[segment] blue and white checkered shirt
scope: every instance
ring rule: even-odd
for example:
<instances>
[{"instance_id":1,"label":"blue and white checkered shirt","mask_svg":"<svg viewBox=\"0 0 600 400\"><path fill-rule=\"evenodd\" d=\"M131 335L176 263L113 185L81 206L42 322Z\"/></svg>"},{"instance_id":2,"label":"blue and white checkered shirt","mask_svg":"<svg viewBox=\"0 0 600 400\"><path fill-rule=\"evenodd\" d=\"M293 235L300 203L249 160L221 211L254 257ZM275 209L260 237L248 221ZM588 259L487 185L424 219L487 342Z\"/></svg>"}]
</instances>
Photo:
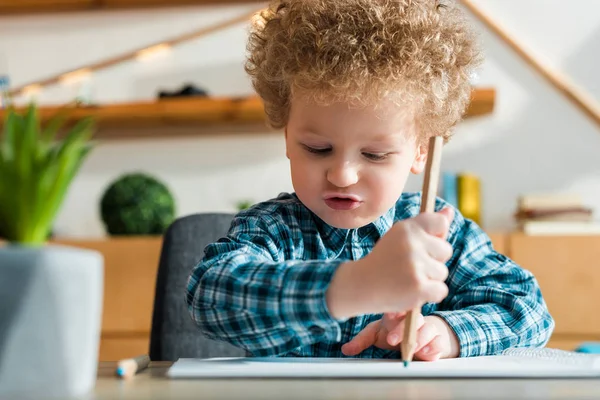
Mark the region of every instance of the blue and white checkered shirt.
<instances>
[{"instance_id":1,"label":"blue and white checkered shirt","mask_svg":"<svg viewBox=\"0 0 600 400\"><path fill-rule=\"evenodd\" d=\"M326 291L338 266L345 261L360 259L369 253L378 239L396 222L419 214L421 193L407 193L402 195L394 207L376 221L358 229L340 229L329 226L305 207L294 194L281 194L275 199L258 204L240 213L234 218L227 236L206 247L204 257L194 269L188 281L186 298L191 316L206 337L228 342L256 356L344 357L340 347L381 315L363 315L338 321L330 315L326 303ZM439 304L425 304L421 314L439 316L447 322L458 337L461 357L497 354L510 347L538 347L546 344L554 328L554 322L549 314L535 278L527 271L494 250L488 237L478 226L455 210L455 218L451 224L448 239L454 250L453 255L447 263L449 295ZM399 358L399 350L382 350L372 346L357 356L368 358ZM448 204L438 198L436 206L438 210Z\"/></svg>"}]
</instances>

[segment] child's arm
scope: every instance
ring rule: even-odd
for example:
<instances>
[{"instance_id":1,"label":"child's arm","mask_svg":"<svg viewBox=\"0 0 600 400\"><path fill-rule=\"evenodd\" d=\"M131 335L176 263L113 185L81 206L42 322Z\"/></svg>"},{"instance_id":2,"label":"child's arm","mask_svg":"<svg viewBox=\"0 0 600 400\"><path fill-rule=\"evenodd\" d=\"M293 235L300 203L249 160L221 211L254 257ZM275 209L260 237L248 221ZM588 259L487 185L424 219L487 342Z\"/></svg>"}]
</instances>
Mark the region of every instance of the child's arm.
<instances>
[{"instance_id":1,"label":"child's arm","mask_svg":"<svg viewBox=\"0 0 600 400\"><path fill-rule=\"evenodd\" d=\"M341 331L338 322L329 315L325 300L325 291L341 260L329 261L316 260L312 261L291 260L294 247L294 236L286 224L266 214L234 218L233 224L226 238L207 246L203 260L195 267L188 281L186 299L191 316L205 336L212 339L226 341L238 347L243 348L257 356L268 356L284 353L297 347L320 341L340 341Z\"/></svg>"},{"instance_id":2,"label":"child's arm","mask_svg":"<svg viewBox=\"0 0 600 400\"><path fill-rule=\"evenodd\" d=\"M275 355L318 342L336 342L341 340L340 322L355 315L407 309L426 301L441 301L449 291L443 281L449 275L445 263L453 252L447 241L435 235L446 236L449 223L446 213L424 215L396 224L380 241L376 249L369 256L358 261L304 260L313 254L315 243L301 245L302 236L298 234L299 228L281 221L281 216L265 213L235 219L227 237L207 247L204 259L197 265L189 279L187 290L187 302L193 319L207 337L228 342L245 349L258 356Z\"/></svg>"},{"instance_id":3,"label":"child's arm","mask_svg":"<svg viewBox=\"0 0 600 400\"><path fill-rule=\"evenodd\" d=\"M449 240L455 251L449 263L450 273L448 278L449 294L433 314L442 318L448 323L459 339L461 357L497 354L509 347L541 347L547 343L554 328L554 322L543 299L537 281L531 273L515 264L512 260L498 253L494 250L488 237L477 225L466 219L457 212L450 228Z\"/></svg>"}]
</instances>

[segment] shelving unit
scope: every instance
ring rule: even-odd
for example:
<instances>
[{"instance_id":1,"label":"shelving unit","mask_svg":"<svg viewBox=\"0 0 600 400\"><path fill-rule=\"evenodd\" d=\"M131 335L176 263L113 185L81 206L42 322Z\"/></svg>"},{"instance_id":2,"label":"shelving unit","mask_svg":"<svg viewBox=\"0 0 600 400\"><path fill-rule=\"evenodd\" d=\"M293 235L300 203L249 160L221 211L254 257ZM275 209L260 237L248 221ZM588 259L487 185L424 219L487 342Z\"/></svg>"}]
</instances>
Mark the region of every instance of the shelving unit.
<instances>
[{"instance_id":1,"label":"shelving unit","mask_svg":"<svg viewBox=\"0 0 600 400\"><path fill-rule=\"evenodd\" d=\"M70 119L75 120L85 117L93 117L97 122L99 130L96 136L97 139L118 138L120 132L129 137L167 137L173 135L173 130L163 128L193 128L194 134L204 134L216 131L224 127L240 132L267 131L263 103L258 97L251 96L243 98L171 98L145 102L69 107ZM467 112L468 118L489 114L494 110L495 90L491 88L478 88L473 91L472 101ZM61 109L61 107L40 107L40 115L43 122L47 121ZM4 112L0 112L0 117L3 121Z\"/></svg>"}]
</instances>

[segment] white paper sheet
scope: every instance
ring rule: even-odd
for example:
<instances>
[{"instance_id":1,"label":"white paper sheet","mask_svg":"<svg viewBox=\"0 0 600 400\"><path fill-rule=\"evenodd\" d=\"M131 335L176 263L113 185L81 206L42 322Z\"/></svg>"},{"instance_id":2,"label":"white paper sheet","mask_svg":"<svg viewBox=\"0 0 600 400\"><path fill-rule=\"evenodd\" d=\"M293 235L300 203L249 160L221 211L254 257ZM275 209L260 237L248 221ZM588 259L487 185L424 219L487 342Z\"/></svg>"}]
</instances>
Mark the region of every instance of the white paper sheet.
<instances>
[{"instance_id":1,"label":"white paper sheet","mask_svg":"<svg viewBox=\"0 0 600 400\"><path fill-rule=\"evenodd\" d=\"M400 360L388 360L341 358L222 358L200 359L180 359L170 368L167 375L172 378L351 378L563 378L587 378L600 377L600 357L557 351L533 353L529 349L528 353L517 351L503 355L442 360L434 362L413 362L406 368Z\"/></svg>"}]
</instances>

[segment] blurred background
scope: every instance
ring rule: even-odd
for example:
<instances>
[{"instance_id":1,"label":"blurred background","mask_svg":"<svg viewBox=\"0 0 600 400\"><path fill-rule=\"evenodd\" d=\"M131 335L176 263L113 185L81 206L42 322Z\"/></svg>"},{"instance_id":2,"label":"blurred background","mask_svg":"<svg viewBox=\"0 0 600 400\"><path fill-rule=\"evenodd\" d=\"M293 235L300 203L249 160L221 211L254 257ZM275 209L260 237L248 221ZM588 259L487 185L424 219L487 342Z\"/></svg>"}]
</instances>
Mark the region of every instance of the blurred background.
<instances>
[{"instance_id":1,"label":"blurred background","mask_svg":"<svg viewBox=\"0 0 600 400\"><path fill-rule=\"evenodd\" d=\"M90 115L98 121L97 144L74 179L53 228L53 240L102 250L106 257L106 296L101 359L114 359L137 354L147 346L154 281L161 243L160 232L125 231L112 235L104 220L119 212L117 199L103 217L101 202L112 186L122 183L119 194L131 189L122 179L135 174L154 189L134 192L141 204L151 209L157 201L171 203L174 211L165 211L164 225L181 216L207 212L232 212L292 189L282 133L265 128L261 107L243 70L249 15L267 4L255 1L97 0L0 0L0 76L6 95L3 100L20 106L36 99L42 115L48 115L64 104L76 102L78 115ZM453 140L445 148L442 160L444 176L440 193L483 227L499 250L535 272L558 323L552 345L570 350L588 341L600 340L600 323L592 306L599 303L600 275L597 271L600 228L596 225L595 211L600 204L600 7L600 0L473 0L462 3L481 38L487 61L473 79L474 99ZM411 179L406 190L421 190L421 176Z\"/></svg>"}]
</instances>

